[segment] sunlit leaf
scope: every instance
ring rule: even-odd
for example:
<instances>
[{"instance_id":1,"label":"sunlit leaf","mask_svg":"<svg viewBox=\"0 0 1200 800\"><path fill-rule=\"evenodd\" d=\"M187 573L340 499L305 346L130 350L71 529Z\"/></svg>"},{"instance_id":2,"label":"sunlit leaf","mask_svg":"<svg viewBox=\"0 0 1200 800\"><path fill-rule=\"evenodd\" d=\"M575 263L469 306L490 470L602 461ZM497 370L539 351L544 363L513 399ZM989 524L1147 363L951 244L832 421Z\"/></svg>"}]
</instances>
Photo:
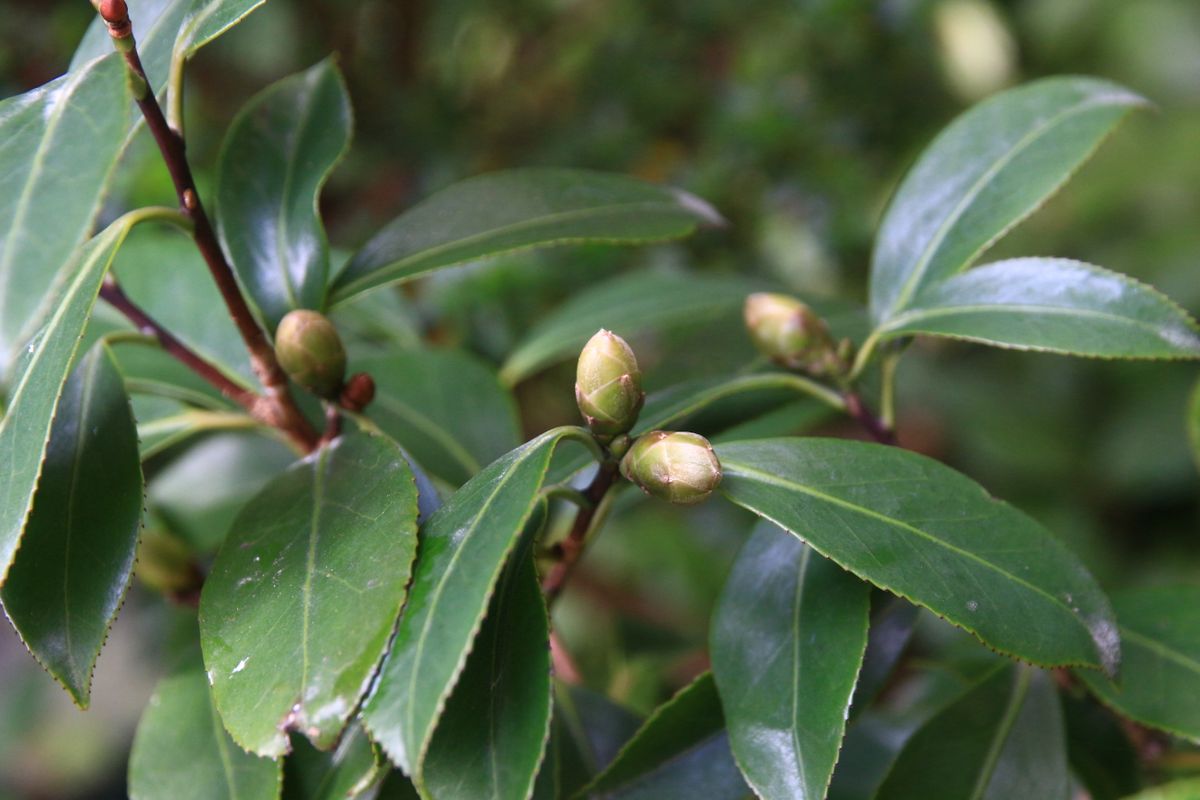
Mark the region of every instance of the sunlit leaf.
<instances>
[{"instance_id":1,"label":"sunlit leaf","mask_svg":"<svg viewBox=\"0 0 1200 800\"><path fill-rule=\"evenodd\" d=\"M1084 77L1055 77L1038 81L1004 92L970 109L952 123L927 148L898 189L883 219L873 255L871 278L871 312L877 323L886 322L909 307L923 291L969 266L993 242L1036 209L1066 181L1130 109L1146 101L1116 84Z\"/></svg>"},{"instance_id":2,"label":"sunlit leaf","mask_svg":"<svg viewBox=\"0 0 1200 800\"><path fill-rule=\"evenodd\" d=\"M1200 358L1200 328L1181 308L1155 290L1122 275L1081 262L1050 258L1021 258L985 265L935 284L912 300L907 309L883 323L878 332L882 339L915 334L928 334L970 340L998 346L1097 357L1122 358Z\"/></svg>"},{"instance_id":3,"label":"sunlit leaf","mask_svg":"<svg viewBox=\"0 0 1200 800\"><path fill-rule=\"evenodd\" d=\"M240 280L271 331L290 310L301 308L319 310L323 309L330 257L326 236L317 210L321 187L348 147L353 116L347 92L334 62L327 59L306 71L281 80L254 96L233 121L222 146L218 169L217 216L221 237Z\"/></svg>"}]
</instances>

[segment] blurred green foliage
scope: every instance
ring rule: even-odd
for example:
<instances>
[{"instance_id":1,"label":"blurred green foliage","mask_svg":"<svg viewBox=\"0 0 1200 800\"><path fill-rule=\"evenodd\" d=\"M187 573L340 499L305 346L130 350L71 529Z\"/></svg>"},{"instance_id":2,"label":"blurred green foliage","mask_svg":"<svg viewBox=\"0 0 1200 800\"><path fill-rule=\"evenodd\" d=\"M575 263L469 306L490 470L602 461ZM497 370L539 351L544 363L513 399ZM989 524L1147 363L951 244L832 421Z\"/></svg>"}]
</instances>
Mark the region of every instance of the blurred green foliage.
<instances>
[{"instance_id":1,"label":"blurred green foliage","mask_svg":"<svg viewBox=\"0 0 1200 800\"><path fill-rule=\"evenodd\" d=\"M1200 312L1200 4L1191 0L750 0L300 0L270 3L198 57L189 74L187 108L190 153L204 189L210 186L219 142L240 104L265 84L338 52L357 115L352 151L331 177L322 205L334 248L352 249L399 210L456 179L505 166L556 165L606 169L679 185L714 203L731 224L682 243L643 250L572 250L513 256L444 273L407 288L395 298L416 332L431 343L459 343L498 364L536 321L582 286L635 268L740 273L812 298L862 299L873 231L890 191L920 147L961 109L995 89L1047 74L1082 73L1113 79L1152 99L1159 108L1126 123L1068 189L1000 245L994 255L1059 255L1098 263L1156 285L1194 313ZM900 373L899 430L908 445L947 461L1046 523L1080 554L1107 587L1196 575L1200 504L1182 418L1197 371L1193 365L1089 362L939 342L920 342ZM678 515L653 505L621 502L555 617L588 685L643 713L703 668L707 617L749 523L742 513L712 506ZM135 589L99 663L95 707L84 716L31 662L6 626L0 634L0 797L123 797L125 762L134 724L160 668L143 644L166 636L162 606ZM93 12L84 0L6 4L0 19L0 96L16 95L61 73ZM729 365L717 350L740 336L733 321L645 343L638 353L650 383L662 385ZM527 434L575 417L569 364L526 381L517 390ZM171 198L166 173L143 141L127 157L111 209ZM408 328L380 335L408 339Z\"/></svg>"}]
</instances>

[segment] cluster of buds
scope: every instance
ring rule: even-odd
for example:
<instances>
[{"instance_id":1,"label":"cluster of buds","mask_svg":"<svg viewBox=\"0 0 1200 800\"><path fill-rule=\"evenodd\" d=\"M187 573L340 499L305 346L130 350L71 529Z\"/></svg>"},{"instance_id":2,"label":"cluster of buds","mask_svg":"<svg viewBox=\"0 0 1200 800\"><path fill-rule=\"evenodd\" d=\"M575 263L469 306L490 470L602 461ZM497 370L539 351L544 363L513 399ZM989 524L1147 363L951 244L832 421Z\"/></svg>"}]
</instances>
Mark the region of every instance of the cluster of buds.
<instances>
[{"instance_id":1,"label":"cluster of buds","mask_svg":"<svg viewBox=\"0 0 1200 800\"><path fill-rule=\"evenodd\" d=\"M770 293L757 293L747 296L744 308L745 324L756 347L765 355L777 363L790 369L805 371L818 376L843 374L848 366L847 342L839 346L834 341L824 320L803 302L786 295Z\"/></svg>"},{"instance_id":2,"label":"cluster of buds","mask_svg":"<svg viewBox=\"0 0 1200 800\"><path fill-rule=\"evenodd\" d=\"M627 434L636 423L645 398L641 383L641 373L633 350L622 338L606 330L599 330L584 347L579 357L575 390L578 407L597 441L606 444L614 457L621 457L621 474L648 494L678 504L693 504L704 500L721 482L721 467L709 442L697 433L653 431L631 440Z\"/></svg>"},{"instance_id":3,"label":"cluster of buds","mask_svg":"<svg viewBox=\"0 0 1200 800\"><path fill-rule=\"evenodd\" d=\"M293 310L283 317L276 329L275 340L275 353L279 364L294 382L321 398L335 402L342 407L355 412L362 411L374 398L375 388L373 379L367 373L357 373L346 380L345 375L347 358L340 336L331 321L321 314L310 310Z\"/></svg>"}]
</instances>

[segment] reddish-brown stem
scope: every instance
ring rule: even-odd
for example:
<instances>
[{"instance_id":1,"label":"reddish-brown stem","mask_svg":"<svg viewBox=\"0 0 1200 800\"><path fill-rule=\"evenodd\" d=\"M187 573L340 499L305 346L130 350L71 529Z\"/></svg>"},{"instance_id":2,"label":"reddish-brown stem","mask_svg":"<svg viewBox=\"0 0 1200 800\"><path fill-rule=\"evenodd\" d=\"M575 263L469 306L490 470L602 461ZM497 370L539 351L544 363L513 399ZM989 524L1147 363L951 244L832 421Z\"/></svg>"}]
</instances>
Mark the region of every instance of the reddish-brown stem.
<instances>
[{"instance_id":1,"label":"reddish-brown stem","mask_svg":"<svg viewBox=\"0 0 1200 800\"><path fill-rule=\"evenodd\" d=\"M579 509L567 537L558 545L559 557L555 564L551 567L543 581L542 586L548 604L553 602L563 590L566 582L583 552L587 536L600 503L614 483L617 476L617 463L609 461L601 464L595 476L583 493L589 504Z\"/></svg>"},{"instance_id":2,"label":"reddish-brown stem","mask_svg":"<svg viewBox=\"0 0 1200 800\"><path fill-rule=\"evenodd\" d=\"M859 394L852 391L846 391L843 396L846 404L846 412L860 424L867 433L877 442L888 445L896 445L897 441L895 433L892 429L884 425L874 413L867 407Z\"/></svg>"},{"instance_id":3,"label":"reddish-brown stem","mask_svg":"<svg viewBox=\"0 0 1200 800\"><path fill-rule=\"evenodd\" d=\"M289 390L286 376L276 360L273 349L256 320L239 288L232 269L226 259L199 197L186 155L185 141L169 125L153 91L150 87L136 46L125 3L101 2L100 8L118 50L125 59L138 105L172 179L182 211L193 223L193 238L209 269L229 312L249 352L252 366L265 390L265 397L261 398L255 416L282 430L307 452L315 449L321 439L317 432L295 404Z\"/></svg>"},{"instance_id":4,"label":"reddish-brown stem","mask_svg":"<svg viewBox=\"0 0 1200 800\"><path fill-rule=\"evenodd\" d=\"M337 438L340 435L342 426L342 417L340 411L336 403L330 402L324 403L325 419L325 429L320 440L322 444L330 442Z\"/></svg>"},{"instance_id":5,"label":"reddish-brown stem","mask_svg":"<svg viewBox=\"0 0 1200 800\"><path fill-rule=\"evenodd\" d=\"M140 332L157 340L165 352L180 362L219 391L224 396L240 405L252 414L256 413L261 398L254 392L235 383L213 365L180 341L127 296L111 273L103 282L99 296L132 322Z\"/></svg>"}]
</instances>

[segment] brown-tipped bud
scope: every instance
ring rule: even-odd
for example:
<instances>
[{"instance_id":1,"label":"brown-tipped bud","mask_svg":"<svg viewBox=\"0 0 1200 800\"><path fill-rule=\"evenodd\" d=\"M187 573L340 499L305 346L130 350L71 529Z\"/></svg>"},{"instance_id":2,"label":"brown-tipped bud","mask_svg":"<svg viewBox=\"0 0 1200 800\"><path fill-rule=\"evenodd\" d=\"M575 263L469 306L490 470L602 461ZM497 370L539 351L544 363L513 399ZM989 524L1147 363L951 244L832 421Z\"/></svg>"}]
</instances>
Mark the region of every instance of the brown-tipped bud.
<instances>
[{"instance_id":1,"label":"brown-tipped bud","mask_svg":"<svg viewBox=\"0 0 1200 800\"><path fill-rule=\"evenodd\" d=\"M371 403L375 395L375 384L372 377L366 373L356 373L348 379L339 397L339 404L345 409L355 412L361 412Z\"/></svg>"},{"instance_id":2,"label":"brown-tipped bud","mask_svg":"<svg viewBox=\"0 0 1200 800\"><path fill-rule=\"evenodd\" d=\"M280 365L295 382L317 395L329 399L335 399L342 388L346 365L346 355L340 337L332 323L324 316L312 310L295 310L288 313L279 323L275 337L275 351Z\"/></svg>"},{"instance_id":3,"label":"brown-tipped bud","mask_svg":"<svg viewBox=\"0 0 1200 800\"><path fill-rule=\"evenodd\" d=\"M778 363L793 369L802 369L819 374L835 371L837 362L834 344L824 321L804 303L786 295L770 293L757 293L747 296L744 308L745 324L755 345L762 353Z\"/></svg>"},{"instance_id":4,"label":"brown-tipped bud","mask_svg":"<svg viewBox=\"0 0 1200 800\"><path fill-rule=\"evenodd\" d=\"M589 340L581 352L577 366L576 397L579 410L594 434L601 437L610 437L627 432L635 424L645 398L641 385L641 375L634 352L621 337L602 329Z\"/></svg>"},{"instance_id":5,"label":"brown-tipped bud","mask_svg":"<svg viewBox=\"0 0 1200 800\"><path fill-rule=\"evenodd\" d=\"M118 39L125 38L131 34L131 23L129 18L127 4L122 0L100 0L97 8L100 15L107 25L111 36Z\"/></svg>"},{"instance_id":6,"label":"brown-tipped bud","mask_svg":"<svg viewBox=\"0 0 1200 800\"><path fill-rule=\"evenodd\" d=\"M620 464L622 474L648 494L676 504L693 504L703 501L720 484L722 477L721 466L708 440L698 434L683 432L654 431L639 438L625 455Z\"/></svg>"}]
</instances>

